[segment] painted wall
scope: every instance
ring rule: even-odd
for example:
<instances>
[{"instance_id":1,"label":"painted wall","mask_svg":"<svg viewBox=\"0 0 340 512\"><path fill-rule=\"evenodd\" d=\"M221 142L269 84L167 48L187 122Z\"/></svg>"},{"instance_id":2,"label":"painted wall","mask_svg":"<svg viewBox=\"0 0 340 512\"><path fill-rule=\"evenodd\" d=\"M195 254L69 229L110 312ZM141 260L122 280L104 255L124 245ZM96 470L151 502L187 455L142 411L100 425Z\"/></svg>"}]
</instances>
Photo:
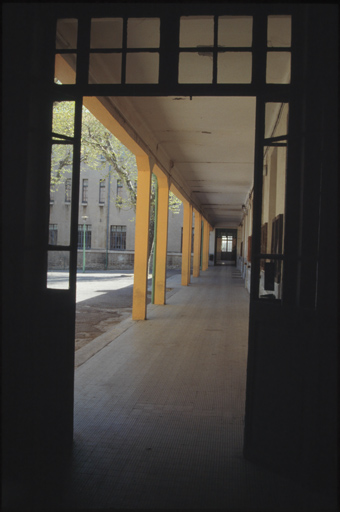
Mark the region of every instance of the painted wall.
<instances>
[{"instance_id":1,"label":"painted wall","mask_svg":"<svg viewBox=\"0 0 340 512\"><path fill-rule=\"evenodd\" d=\"M112 174L109 179L109 169L94 170L83 164L80 179L79 224L83 224L83 216L87 217L85 224L91 226L91 250L86 250L86 268L99 269L105 268L106 258L106 249L108 243L108 268L133 268L135 236L135 212L133 208L125 206L121 208L117 206L117 197L121 197L123 201L128 197L124 187L118 187L117 178ZM49 224L57 226L57 234L58 244L69 244L69 231L71 212L71 203L66 201L65 190L65 180L71 176L67 173L51 196ZM168 242L169 266L176 268L181 266L181 230L183 223L183 209L181 205L177 214L169 210ZM110 250L110 229L111 225L120 226L126 226L126 250ZM56 254L52 254L49 263L51 269L62 268L62 263ZM88 179L88 194L87 203L82 202L83 179ZM82 250L78 256L78 266L82 266ZM100 184L101 180L105 185L102 189L102 196L100 202Z\"/></svg>"}]
</instances>

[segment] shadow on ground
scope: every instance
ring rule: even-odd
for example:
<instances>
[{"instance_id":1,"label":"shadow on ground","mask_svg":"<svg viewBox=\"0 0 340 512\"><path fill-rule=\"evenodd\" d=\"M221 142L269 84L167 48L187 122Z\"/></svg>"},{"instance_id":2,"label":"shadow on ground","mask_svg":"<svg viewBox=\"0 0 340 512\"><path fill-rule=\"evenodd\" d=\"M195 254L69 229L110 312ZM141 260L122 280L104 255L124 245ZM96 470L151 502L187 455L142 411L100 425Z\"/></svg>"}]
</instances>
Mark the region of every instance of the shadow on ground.
<instances>
[{"instance_id":1,"label":"shadow on ground","mask_svg":"<svg viewBox=\"0 0 340 512\"><path fill-rule=\"evenodd\" d=\"M101 295L81 302L76 305L76 316L75 349L76 351L85 346L93 340L109 330L122 321L130 317L132 313L133 284L120 289L103 291ZM167 277L180 273L180 270L167 270ZM151 303L151 292L149 289L147 303ZM152 279L148 279L148 289L152 284Z\"/></svg>"}]
</instances>

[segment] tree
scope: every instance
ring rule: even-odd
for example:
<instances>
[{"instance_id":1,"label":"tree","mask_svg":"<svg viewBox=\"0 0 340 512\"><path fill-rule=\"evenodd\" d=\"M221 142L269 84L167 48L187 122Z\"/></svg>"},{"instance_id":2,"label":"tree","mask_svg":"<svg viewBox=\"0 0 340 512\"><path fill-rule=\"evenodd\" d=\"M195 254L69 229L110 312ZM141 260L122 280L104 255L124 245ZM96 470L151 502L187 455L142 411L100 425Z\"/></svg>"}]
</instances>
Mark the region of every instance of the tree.
<instances>
[{"instance_id":1,"label":"tree","mask_svg":"<svg viewBox=\"0 0 340 512\"><path fill-rule=\"evenodd\" d=\"M137 180L138 176L135 156L110 132L83 106L82 117L81 162L96 171L104 170L109 165L111 170L105 177L110 178L110 173L122 182L124 188L127 193L125 198L116 197L116 207L121 208L136 210L136 200ZM54 143L52 147L51 180L51 191L56 190L60 184L70 175L73 158L73 145L62 142L62 144ZM75 105L72 101L54 102L52 131L55 140L61 140L59 136L70 137L74 135L73 129ZM150 208L149 243L148 257L150 257L153 244L154 232L156 177L152 175ZM175 195L170 192L169 199L169 208L173 213L178 213L181 202Z\"/></svg>"}]
</instances>

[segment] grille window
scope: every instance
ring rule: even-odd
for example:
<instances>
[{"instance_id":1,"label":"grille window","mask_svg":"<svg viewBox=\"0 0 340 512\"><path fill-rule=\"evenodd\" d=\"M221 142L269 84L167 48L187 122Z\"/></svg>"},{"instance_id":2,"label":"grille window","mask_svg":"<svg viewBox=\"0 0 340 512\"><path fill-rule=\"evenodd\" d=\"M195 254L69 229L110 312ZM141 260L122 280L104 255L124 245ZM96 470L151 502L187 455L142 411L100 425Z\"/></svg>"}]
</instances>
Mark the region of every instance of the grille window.
<instances>
[{"instance_id":1,"label":"grille window","mask_svg":"<svg viewBox=\"0 0 340 512\"><path fill-rule=\"evenodd\" d=\"M91 248L91 243L92 225L88 224L89 225L85 225L85 246L86 250ZM83 249L84 245L84 225L80 224L78 226L78 249Z\"/></svg>"},{"instance_id":2,"label":"grille window","mask_svg":"<svg viewBox=\"0 0 340 512\"><path fill-rule=\"evenodd\" d=\"M110 250L126 250L126 226L122 225L112 225L110 229Z\"/></svg>"},{"instance_id":3,"label":"grille window","mask_svg":"<svg viewBox=\"0 0 340 512\"><path fill-rule=\"evenodd\" d=\"M49 224L49 244L52 245L57 245L58 235L58 225L56 224Z\"/></svg>"}]
</instances>

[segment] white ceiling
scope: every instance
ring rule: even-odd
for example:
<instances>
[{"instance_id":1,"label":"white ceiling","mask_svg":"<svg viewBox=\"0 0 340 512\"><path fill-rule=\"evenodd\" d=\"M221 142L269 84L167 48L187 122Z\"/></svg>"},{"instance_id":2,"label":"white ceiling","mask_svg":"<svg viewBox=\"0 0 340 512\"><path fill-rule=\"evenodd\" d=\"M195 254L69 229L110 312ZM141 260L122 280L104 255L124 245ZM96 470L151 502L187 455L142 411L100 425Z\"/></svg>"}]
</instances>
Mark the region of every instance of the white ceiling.
<instances>
[{"instance_id":1,"label":"white ceiling","mask_svg":"<svg viewBox=\"0 0 340 512\"><path fill-rule=\"evenodd\" d=\"M252 187L254 166L255 102L255 98L235 97L180 97L134 97L126 99L129 108L124 110L124 116L130 118L130 122L139 117L140 123L134 123L134 128L144 141L150 136L155 142L157 151L174 163L172 175L180 180L188 196L201 208L213 226L237 227L242 219L242 208Z\"/></svg>"}]
</instances>

